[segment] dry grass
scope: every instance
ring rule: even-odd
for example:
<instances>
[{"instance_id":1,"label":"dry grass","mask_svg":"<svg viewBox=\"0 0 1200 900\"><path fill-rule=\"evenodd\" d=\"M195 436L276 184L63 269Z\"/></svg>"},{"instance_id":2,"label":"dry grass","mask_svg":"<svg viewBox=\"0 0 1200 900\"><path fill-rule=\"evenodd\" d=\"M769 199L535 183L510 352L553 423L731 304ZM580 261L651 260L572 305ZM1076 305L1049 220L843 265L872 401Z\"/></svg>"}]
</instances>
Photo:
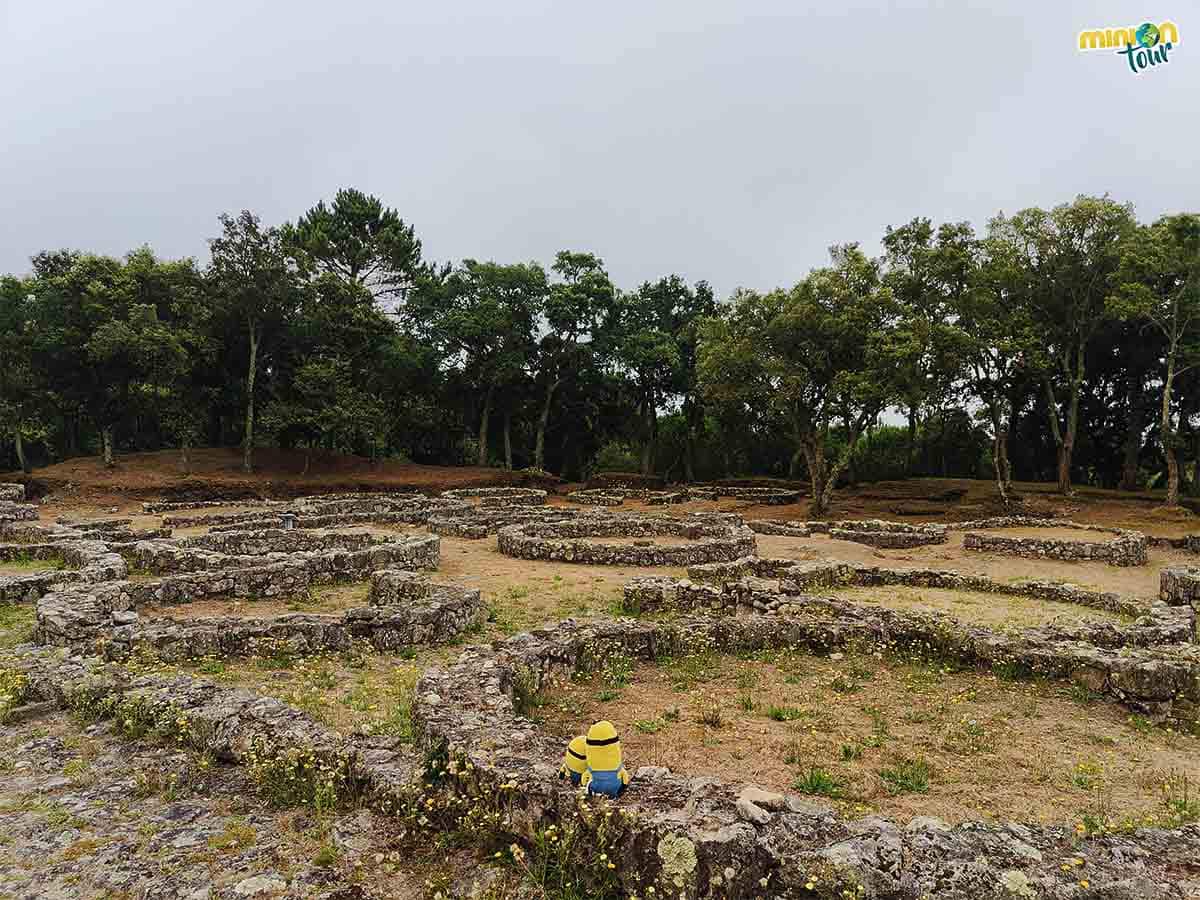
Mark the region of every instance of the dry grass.
<instances>
[{"instance_id":1,"label":"dry grass","mask_svg":"<svg viewBox=\"0 0 1200 900\"><path fill-rule=\"evenodd\" d=\"M1087 816L1115 819L1153 817L1163 814L1162 785L1174 772L1200 784L1200 738L1154 728L1115 704L1103 703L1064 686L1035 682L1006 682L986 673L949 671L925 664L865 656L823 659L794 651L742 659L713 655L636 667L624 687L600 677L570 683L550 693L540 712L552 730L565 739L604 717L616 723L621 734L627 767L661 763L679 772L822 794L851 815L877 811L906 821L916 815L933 815L953 822L977 818L1080 823Z\"/></svg>"},{"instance_id":2,"label":"dry grass","mask_svg":"<svg viewBox=\"0 0 1200 900\"><path fill-rule=\"evenodd\" d=\"M214 598L179 604L145 605L139 608L139 613L148 618L169 618L181 620L219 616L235 616L248 619L261 618L299 612L331 614L366 606L370 582L361 581L343 584L314 586L305 594L293 597L256 599L240 598Z\"/></svg>"},{"instance_id":3,"label":"dry grass","mask_svg":"<svg viewBox=\"0 0 1200 900\"><path fill-rule=\"evenodd\" d=\"M1098 622L1122 622L1128 619L1119 614L1084 606L1009 595L937 588L901 586L832 588L828 593L857 603L876 604L894 609L944 613L970 624L999 629L1023 628L1057 622L1076 623L1081 621Z\"/></svg>"}]
</instances>

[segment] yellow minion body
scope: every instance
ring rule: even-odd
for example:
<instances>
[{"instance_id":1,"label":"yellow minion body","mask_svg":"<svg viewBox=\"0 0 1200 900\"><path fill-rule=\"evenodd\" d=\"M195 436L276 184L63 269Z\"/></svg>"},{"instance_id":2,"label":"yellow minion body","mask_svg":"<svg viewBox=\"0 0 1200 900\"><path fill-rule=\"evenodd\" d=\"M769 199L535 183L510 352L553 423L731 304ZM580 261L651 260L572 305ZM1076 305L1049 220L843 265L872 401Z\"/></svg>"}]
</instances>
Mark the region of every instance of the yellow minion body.
<instances>
[{"instance_id":1,"label":"yellow minion body","mask_svg":"<svg viewBox=\"0 0 1200 900\"><path fill-rule=\"evenodd\" d=\"M570 741L564 754L562 769L564 776L570 777L572 783L579 784L587 769L586 746L586 737L579 734Z\"/></svg>"},{"instance_id":2,"label":"yellow minion body","mask_svg":"<svg viewBox=\"0 0 1200 900\"><path fill-rule=\"evenodd\" d=\"M621 745L615 729L611 722L605 720L594 724L589 729L586 740L587 771L583 774L582 783L590 792L607 794L615 798L629 782L629 776L623 765Z\"/></svg>"}]
</instances>

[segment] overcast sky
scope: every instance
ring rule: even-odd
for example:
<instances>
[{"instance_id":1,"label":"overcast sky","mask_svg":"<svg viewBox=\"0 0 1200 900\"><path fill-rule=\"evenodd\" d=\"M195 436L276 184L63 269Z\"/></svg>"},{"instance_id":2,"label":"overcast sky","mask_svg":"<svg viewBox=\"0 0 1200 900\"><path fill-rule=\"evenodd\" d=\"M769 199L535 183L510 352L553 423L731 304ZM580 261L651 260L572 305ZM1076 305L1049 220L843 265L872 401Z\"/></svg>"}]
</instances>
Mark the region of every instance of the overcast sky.
<instances>
[{"instance_id":1,"label":"overcast sky","mask_svg":"<svg viewBox=\"0 0 1200 900\"><path fill-rule=\"evenodd\" d=\"M30 254L57 246L120 254L145 242L161 255L206 257L218 213L250 208L270 224L289 220L345 185L376 194L416 227L429 259L551 260L559 248L598 252L623 288L672 272L711 282L722 297L739 285L767 288L791 283L825 259L828 244L859 240L874 252L884 228L918 215L983 224L995 211L1062 202L1084 191L1132 201L1143 220L1171 210L1200 210L1200 9L1193 0L1172 0L1151 10L1134 3L1017 0L937 3L757 2L453 2L82 0L0 0L0 272L25 272ZM1139 24L1145 18L1175 20L1181 38L1170 63L1135 76L1112 51L1077 52L1078 30Z\"/></svg>"}]
</instances>

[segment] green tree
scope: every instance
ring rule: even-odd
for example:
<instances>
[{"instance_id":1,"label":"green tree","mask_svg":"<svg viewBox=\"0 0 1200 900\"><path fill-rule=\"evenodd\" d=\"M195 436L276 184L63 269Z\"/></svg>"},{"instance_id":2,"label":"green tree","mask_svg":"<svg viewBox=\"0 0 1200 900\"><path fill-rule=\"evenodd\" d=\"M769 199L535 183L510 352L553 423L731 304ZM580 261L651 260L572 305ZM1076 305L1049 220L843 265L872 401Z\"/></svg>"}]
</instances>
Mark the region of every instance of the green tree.
<instances>
[{"instance_id":1,"label":"green tree","mask_svg":"<svg viewBox=\"0 0 1200 900\"><path fill-rule=\"evenodd\" d=\"M619 294L603 326L604 354L628 380L633 390L637 441L641 448L640 468L643 474L652 474L658 433L658 415L660 407L669 400L680 398L687 405L689 470L696 429L703 416L696 387L695 366L696 329L692 325L700 318L712 315L716 308L711 288L701 280L692 289L677 274L643 284L635 291Z\"/></svg>"},{"instance_id":2,"label":"green tree","mask_svg":"<svg viewBox=\"0 0 1200 900\"><path fill-rule=\"evenodd\" d=\"M884 280L903 309L900 324L888 334L897 360L900 364L901 396L908 417L906 473L913 473L917 428L922 412L932 404L944 407L962 371L967 337L954 321L955 308L969 288L976 263L977 243L969 223L943 224L935 230L928 218L917 218L898 228L888 228L883 240L886 268Z\"/></svg>"},{"instance_id":3,"label":"green tree","mask_svg":"<svg viewBox=\"0 0 1200 900\"><path fill-rule=\"evenodd\" d=\"M245 210L237 218L221 215L222 235L210 241L211 261L208 273L214 297L224 316L241 324L249 347L245 384L245 425L243 435L243 465L246 472L252 471L255 421L255 383L263 349L271 350L275 342L295 315L303 296L295 266L283 242L279 229L262 227L258 217Z\"/></svg>"},{"instance_id":4,"label":"green tree","mask_svg":"<svg viewBox=\"0 0 1200 900\"><path fill-rule=\"evenodd\" d=\"M396 210L384 206L378 198L351 188L339 190L329 206L322 201L308 211L293 225L285 225L281 231L285 243L307 270L332 275L362 287L382 303L404 301L424 270L421 258L421 244L415 235L414 229L403 221Z\"/></svg>"},{"instance_id":5,"label":"green tree","mask_svg":"<svg viewBox=\"0 0 1200 900\"><path fill-rule=\"evenodd\" d=\"M991 430L993 467L998 491L1005 504L1015 499L1009 446L1015 397L1020 396L1030 377L1026 356L1030 348L1036 345L1037 335L1025 307L1015 303L1009 289L1014 263L1009 242L988 238L981 243L978 264L973 273L970 288L955 297L952 316L965 340L963 347L966 383L969 393L980 401Z\"/></svg>"},{"instance_id":6,"label":"green tree","mask_svg":"<svg viewBox=\"0 0 1200 900\"><path fill-rule=\"evenodd\" d=\"M544 306L548 288L546 272L536 263L507 265L467 259L445 277L430 278L411 295L406 312L411 322L430 340L436 343L448 365L460 371L479 397L477 465L487 465L490 421L498 391L510 390L525 374L533 358L535 323Z\"/></svg>"},{"instance_id":7,"label":"green tree","mask_svg":"<svg viewBox=\"0 0 1200 900\"><path fill-rule=\"evenodd\" d=\"M544 334L538 345L538 376L543 392L535 439L534 466L542 470L545 466L545 437L555 395L567 380L578 377L595 362L596 344L593 339L614 301L615 291L601 259L589 253L560 251L551 270L559 277L549 288L544 304Z\"/></svg>"},{"instance_id":8,"label":"green tree","mask_svg":"<svg viewBox=\"0 0 1200 900\"><path fill-rule=\"evenodd\" d=\"M32 278L0 277L0 433L13 439L15 453L21 470L27 474L32 470L26 447L27 442L45 439L47 434L43 386L33 365L34 295L36 288Z\"/></svg>"},{"instance_id":9,"label":"green tree","mask_svg":"<svg viewBox=\"0 0 1200 900\"><path fill-rule=\"evenodd\" d=\"M1121 246L1136 225L1131 207L1103 198L1083 196L1048 211L1037 208L1024 209L1008 219L1001 214L989 224L990 239L1008 245L1002 256L1008 260L1006 295L1025 309L1040 339L1029 350L1028 360L1040 370L1052 437L1057 450L1057 480L1060 491L1070 494L1072 457L1078 433L1080 390L1086 376L1086 355L1090 341L1107 315L1106 301L1112 290L1112 279L1120 263Z\"/></svg>"},{"instance_id":10,"label":"green tree","mask_svg":"<svg viewBox=\"0 0 1200 900\"><path fill-rule=\"evenodd\" d=\"M1115 291L1108 301L1113 314L1143 321L1158 332L1165 344L1163 364L1159 427L1167 469L1166 505L1178 506L1180 479L1178 456L1181 440L1178 418L1173 406L1173 391L1178 378L1200 363L1200 216L1192 214L1165 216L1152 225L1138 228L1124 246Z\"/></svg>"},{"instance_id":11,"label":"green tree","mask_svg":"<svg viewBox=\"0 0 1200 900\"><path fill-rule=\"evenodd\" d=\"M854 244L832 249L833 266L815 270L790 291L779 290L763 295L743 290L725 315L708 319L701 328L698 376L708 399L716 405L739 407L772 406L789 422L797 452L805 458L812 486L811 514L820 516L828 513L838 478L844 470L864 430L899 393L896 366L885 345L885 332L897 324L899 309L889 290L881 286L878 263L866 257ZM840 452L830 461L832 431L836 425L844 426Z\"/></svg>"}]
</instances>

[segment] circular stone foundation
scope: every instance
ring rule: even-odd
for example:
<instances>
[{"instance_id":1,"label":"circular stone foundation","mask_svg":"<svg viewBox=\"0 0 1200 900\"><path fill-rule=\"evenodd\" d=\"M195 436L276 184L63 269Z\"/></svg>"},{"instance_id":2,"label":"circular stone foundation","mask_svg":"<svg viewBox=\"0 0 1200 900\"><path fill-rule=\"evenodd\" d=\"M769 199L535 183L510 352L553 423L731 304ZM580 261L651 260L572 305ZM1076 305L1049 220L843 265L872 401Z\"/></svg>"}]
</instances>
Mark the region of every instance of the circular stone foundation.
<instances>
[{"instance_id":1,"label":"circular stone foundation","mask_svg":"<svg viewBox=\"0 0 1200 900\"><path fill-rule=\"evenodd\" d=\"M625 498L625 492L619 489L601 488L580 489L568 494L566 499L570 502L582 505L613 507L622 505Z\"/></svg>"},{"instance_id":2,"label":"circular stone foundation","mask_svg":"<svg viewBox=\"0 0 1200 900\"><path fill-rule=\"evenodd\" d=\"M1055 538L1014 537L970 531L963 535L963 548L967 550L1030 558L1045 558L1069 561L1101 561L1113 566L1124 567L1145 565L1147 561L1147 537L1140 532L1091 526L1076 526L1055 522L1054 526L1077 529L1081 534L1096 533L1115 535L1111 540L1096 541Z\"/></svg>"},{"instance_id":3,"label":"circular stone foundation","mask_svg":"<svg viewBox=\"0 0 1200 900\"><path fill-rule=\"evenodd\" d=\"M442 497L455 500L478 500L479 507L526 506L537 506L544 505L547 497L547 491L541 489L525 487L487 487L483 488L463 488L444 491Z\"/></svg>"},{"instance_id":4,"label":"circular stone foundation","mask_svg":"<svg viewBox=\"0 0 1200 900\"><path fill-rule=\"evenodd\" d=\"M755 534L744 526L730 522L709 522L657 517L590 515L554 523L531 523L503 528L498 533L498 549L506 555L525 559L561 561L598 565L685 566L706 562L727 561L755 553ZM658 538L683 539L686 543L669 546L655 545L652 540ZM605 538L646 539L635 543L603 544Z\"/></svg>"}]
</instances>

